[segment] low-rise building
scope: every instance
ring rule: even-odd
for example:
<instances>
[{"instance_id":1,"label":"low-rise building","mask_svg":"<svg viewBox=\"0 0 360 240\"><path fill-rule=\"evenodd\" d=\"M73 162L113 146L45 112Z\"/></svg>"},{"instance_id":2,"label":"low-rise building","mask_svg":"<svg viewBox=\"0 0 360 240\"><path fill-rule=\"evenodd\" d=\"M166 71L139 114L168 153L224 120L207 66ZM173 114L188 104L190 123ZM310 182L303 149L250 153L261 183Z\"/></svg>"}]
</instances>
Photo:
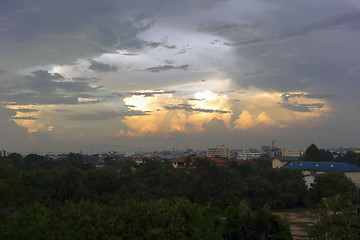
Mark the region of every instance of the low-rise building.
<instances>
[{"instance_id":1,"label":"low-rise building","mask_svg":"<svg viewBox=\"0 0 360 240\"><path fill-rule=\"evenodd\" d=\"M198 156L193 156L189 157L180 157L169 161L175 168L180 167L185 167L187 163L188 160L190 164L191 164L194 162L195 158L198 158ZM201 157L199 158L204 158L214 162L218 165L226 165L227 163L228 162L215 157ZM187 158L188 158L190 159L187 160Z\"/></svg>"},{"instance_id":2,"label":"low-rise building","mask_svg":"<svg viewBox=\"0 0 360 240\"><path fill-rule=\"evenodd\" d=\"M272 159L272 168L280 168L286 164L291 161L295 161L299 160L298 157L290 156L277 156Z\"/></svg>"},{"instance_id":3,"label":"low-rise building","mask_svg":"<svg viewBox=\"0 0 360 240\"><path fill-rule=\"evenodd\" d=\"M282 166L282 168L286 168L295 169L301 170L304 176L307 186L310 187L314 182L316 175L323 174L334 171L338 172L342 172L348 177L360 188L360 167L344 162L325 162L303 161L291 161Z\"/></svg>"}]
</instances>

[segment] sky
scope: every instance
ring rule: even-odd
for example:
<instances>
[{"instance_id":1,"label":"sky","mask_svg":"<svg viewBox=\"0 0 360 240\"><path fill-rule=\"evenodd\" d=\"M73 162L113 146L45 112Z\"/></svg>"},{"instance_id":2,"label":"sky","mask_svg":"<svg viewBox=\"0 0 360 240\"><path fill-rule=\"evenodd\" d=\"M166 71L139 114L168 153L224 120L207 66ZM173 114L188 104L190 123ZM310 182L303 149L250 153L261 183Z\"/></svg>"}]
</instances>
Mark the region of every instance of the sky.
<instances>
[{"instance_id":1,"label":"sky","mask_svg":"<svg viewBox=\"0 0 360 240\"><path fill-rule=\"evenodd\" d=\"M275 140L277 146L305 148L313 143L322 148L339 147L360 147L360 95L360 2L356 0L306 0L300 1L278 0L106 0L102 1L94 0L2 0L0 13L0 148L12 152L23 152L120 151L135 149L147 150L202 149L219 145L229 145L231 149L258 148Z\"/></svg>"}]
</instances>

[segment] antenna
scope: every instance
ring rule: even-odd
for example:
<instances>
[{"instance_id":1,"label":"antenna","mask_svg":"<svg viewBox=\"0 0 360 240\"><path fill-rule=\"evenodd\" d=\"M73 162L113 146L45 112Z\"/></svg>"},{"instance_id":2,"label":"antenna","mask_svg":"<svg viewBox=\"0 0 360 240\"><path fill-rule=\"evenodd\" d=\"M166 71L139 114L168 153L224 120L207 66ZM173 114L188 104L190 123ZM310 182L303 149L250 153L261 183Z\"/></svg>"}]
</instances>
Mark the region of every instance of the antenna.
<instances>
[{"instance_id":1,"label":"antenna","mask_svg":"<svg viewBox=\"0 0 360 240\"><path fill-rule=\"evenodd\" d=\"M173 146L173 151L176 159L176 153L174 148Z\"/></svg>"},{"instance_id":2,"label":"antenna","mask_svg":"<svg viewBox=\"0 0 360 240\"><path fill-rule=\"evenodd\" d=\"M217 145L213 152L212 156L213 158L218 147L218 145Z\"/></svg>"},{"instance_id":3,"label":"antenna","mask_svg":"<svg viewBox=\"0 0 360 240\"><path fill-rule=\"evenodd\" d=\"M272 149L276 148L275 147L275 142L278 142L278 140L273 140L271 141L272 145Z\"/></svg>"}]
</instances>

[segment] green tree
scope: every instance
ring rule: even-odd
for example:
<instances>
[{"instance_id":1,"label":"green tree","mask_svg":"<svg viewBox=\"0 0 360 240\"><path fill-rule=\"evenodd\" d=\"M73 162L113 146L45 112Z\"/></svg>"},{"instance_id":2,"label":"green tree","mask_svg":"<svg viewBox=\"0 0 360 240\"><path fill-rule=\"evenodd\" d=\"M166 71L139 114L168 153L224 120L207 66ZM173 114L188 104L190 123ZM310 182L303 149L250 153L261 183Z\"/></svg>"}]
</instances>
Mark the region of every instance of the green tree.
<instances>
[{"instance_id":1,"label":"green tree","mask_svg":"<svg viewBox=\"0 0 360 240\"><path fill-rule=\"evenodd\" d=\"M328 173L316 176L313 186L310 190L311 198L313 202L320 202L324 198L333 197L339 194L349 193L355 196L356 192L356 185L342 172L328 172Z\"/></svg>"},{"instance_id":2,"label":"green tree","mask_svg":"<svg viewBox=\"0 0 360 240\"><path fill-rule=\"evenodd\" d=\"M344 239L360 240L360 222L359 205L354 205L352 201L353 197L351 194L343 194L332 197L322 199L323 206L318 213L319 215L318 222L314 224L308 236L312 239Z\"/></svg>"},{"instance_id":3,"label":"green tree","mask_svg":"<svg viewBox=\"0 0 360 240\"><path fill-rule=\"evenodd\" d=\"M224 228L223 233L224 239L229 240L241 239L240 238L241 235L240 230L240 218L239 214L238 209L233 206L229 205L225 210L224 215L226 220L224 224Z\"/></svg>"},{"instance_id":4,"label":"green tree","mask_svg":"<svg viewBox=\"0 0 360 240\"><path fill-rule=\"evenodd\" d=\"M304 161L319 161L321 160L320 155L320 153L318 147L314 144L312 144L306 149L304 157Z\"/></svg>"},{"instance_id":5,"label":"green tree","mask_svg":"<svg viewBox=\"0 0 360 240\"><path fill-rule=\"evenodd\" d=\"M334 161L334 159L333 155L329 150L321 149L319 150L320 160L320 161L325 162L329 162Z\"/></svg>"},{"instance_id":6,"label":"green tree","mask_svg":"<svg viewBox=\"0 0 360 240\"><path fill-rule=\"evenodd\" d=\"M360 154L353 151L347 151L346 154L337 158L336 161L346 162L354 165L360 166Z\"/></svg>"}]
</instances>

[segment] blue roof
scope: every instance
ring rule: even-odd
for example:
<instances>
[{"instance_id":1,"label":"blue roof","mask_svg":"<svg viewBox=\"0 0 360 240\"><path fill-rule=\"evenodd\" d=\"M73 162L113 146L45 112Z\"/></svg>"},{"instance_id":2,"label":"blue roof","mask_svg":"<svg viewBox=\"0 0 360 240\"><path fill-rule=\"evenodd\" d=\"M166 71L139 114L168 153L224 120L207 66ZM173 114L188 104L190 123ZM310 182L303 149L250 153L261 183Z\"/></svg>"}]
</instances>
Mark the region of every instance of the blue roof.
<instances>
[{"instance_id":1,"label":"blue roof","mask_svg":"<svg viewBox=\"0 0 360 240\"><path fill-rule=\"evenodd\" d=\"M349 172L360 172L360 167L355 166L345 162L324 162L304 161L291 161L281 167L283 168L287 168L303 170L316 171L330 171Z\"/></svg>"}]
</instances>

